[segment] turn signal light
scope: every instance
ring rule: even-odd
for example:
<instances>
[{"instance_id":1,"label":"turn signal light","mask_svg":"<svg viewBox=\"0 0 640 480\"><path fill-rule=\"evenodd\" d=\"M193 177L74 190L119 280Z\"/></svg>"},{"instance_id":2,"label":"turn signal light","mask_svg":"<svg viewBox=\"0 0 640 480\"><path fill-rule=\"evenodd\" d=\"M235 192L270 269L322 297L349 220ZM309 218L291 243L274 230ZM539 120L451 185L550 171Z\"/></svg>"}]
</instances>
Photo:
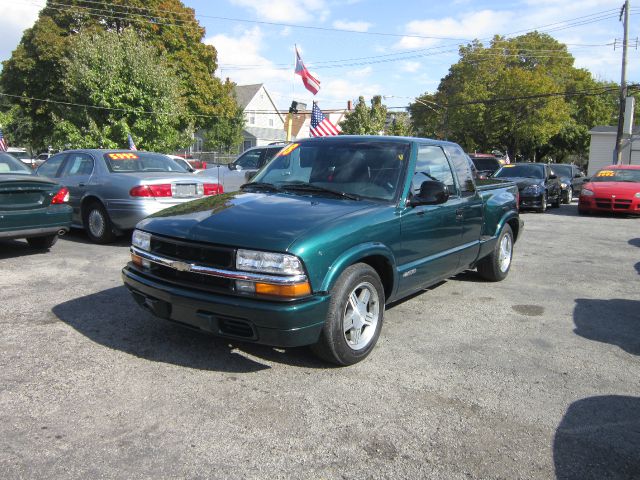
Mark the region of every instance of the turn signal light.
<instances>
[{"instance_id":1,"label":"turn signal light","mask_svg":"<svg viewBox=\"0 0 640 480\"><path fill-rule=\"evenodd\" d=\"M307 296L311 293L309 282L300 283L291 285L279 285L263 283L255 283L255 293L258 294L282 297L287 297L291 298Z\"/></svg>"},{"instance_id":2,"label":"turn signal light","mask_svg":"<svg viewBox=\"0 0 640 480\"><path fill-rule=\"evenodd\" d=\"M204 195L215 195L224 193L223 186L217 183L213 184L209 184L205 183L204 186Z\"/></svg>"},{"instance_id":3,"label":"turn signal light","mask_svg":"<svg viewBox=\"0 0 640 480\"><path fill-rule=\"evenodd\" d=\"M69 200L69 191L66 187L62 187L55 195L51 200L51 204L60 204L67 203Z\"/></svg>"},{"instance_id":4,"label":"turn signal light","mask_svg":"<svg viewBox=\"0 0 640 480\"><path fill-rule=\"evenodd\" d=\"M171 197L172 195L171 184L158 184L156 185L141 185L134 187L130 190L130 196L135 197Z\"/></svg>"}]
</instances>

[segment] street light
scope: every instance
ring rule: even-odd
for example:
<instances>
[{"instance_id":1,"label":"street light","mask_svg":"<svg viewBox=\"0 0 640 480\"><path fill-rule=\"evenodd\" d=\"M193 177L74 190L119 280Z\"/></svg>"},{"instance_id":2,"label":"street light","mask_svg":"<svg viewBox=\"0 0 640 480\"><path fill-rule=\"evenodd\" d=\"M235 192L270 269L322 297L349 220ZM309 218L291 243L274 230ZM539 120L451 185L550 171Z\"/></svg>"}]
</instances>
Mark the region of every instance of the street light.
<instances>
[{"instance_id":1,"label":"street light","mask_svg":"<svg viewBox=\"0 0 640 480\"><path fill-rule=\"evenodd\" d=\"M402 96L388 95L384 95L382 99L397 98L409 99L426 107L438 114L440 114L440 111L436 110L432 105L436 106L444 111L444 126L445 140L447 140L448 134L448 111L447 107L441 105L435 102L429 101L424 101L417 98Z\"/></svg>"}]
</instances>

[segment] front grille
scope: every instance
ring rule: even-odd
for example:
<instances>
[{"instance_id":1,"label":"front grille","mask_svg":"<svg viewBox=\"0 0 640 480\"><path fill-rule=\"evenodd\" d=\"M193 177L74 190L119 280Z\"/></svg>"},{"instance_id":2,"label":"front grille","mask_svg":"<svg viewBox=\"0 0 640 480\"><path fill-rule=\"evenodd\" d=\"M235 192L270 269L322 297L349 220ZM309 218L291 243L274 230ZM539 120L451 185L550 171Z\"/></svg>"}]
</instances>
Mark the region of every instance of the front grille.
<instances>
[{"instance_id":1,"label":"front grille","mask_svg":"<svg viewBox=\"0 0 640 480\"><path fill-rule=\"evenodd\" d=\"M627 210L630 208L632 201L630 200L622 199L600 198L596 198L595 201L598 208L604 209L623 210Z\"/></svg>"},{"instance_id":2,"label":"front grille","mask_svg":"<svg viewBox=\"0 0 640 480\"><path fill-rule=\"evenodd\" d=\"M160 237L151 236L151 253L167 258L210 267L224 269L232 269L234 262L234 250L230 248L211 246ZM151 263L151 268L145 269L143 273L179 286L212 292L228 293L234 289L235 283L230 279L190 272L180 271L173 268L155 263Z\"/></svg>"}]
</instances>

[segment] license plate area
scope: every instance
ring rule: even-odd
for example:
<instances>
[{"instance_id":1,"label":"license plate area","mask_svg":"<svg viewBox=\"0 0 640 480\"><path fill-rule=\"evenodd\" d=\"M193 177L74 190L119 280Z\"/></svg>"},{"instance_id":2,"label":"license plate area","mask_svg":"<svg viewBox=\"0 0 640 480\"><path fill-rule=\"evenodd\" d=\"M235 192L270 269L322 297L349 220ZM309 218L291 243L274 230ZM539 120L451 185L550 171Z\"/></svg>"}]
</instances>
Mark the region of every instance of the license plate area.
<instances>
[{"instance_id":1,"label":"license plate area","mask_svg":"<svg viewBox=\"0 0 640 480\"><path fill-rule=\"evenodd\" d=\"M193 197L197 196L197 189L195 184L174 184L172 187L172 196L178 198L184 198Z\"/></svg>"}]
</instances>

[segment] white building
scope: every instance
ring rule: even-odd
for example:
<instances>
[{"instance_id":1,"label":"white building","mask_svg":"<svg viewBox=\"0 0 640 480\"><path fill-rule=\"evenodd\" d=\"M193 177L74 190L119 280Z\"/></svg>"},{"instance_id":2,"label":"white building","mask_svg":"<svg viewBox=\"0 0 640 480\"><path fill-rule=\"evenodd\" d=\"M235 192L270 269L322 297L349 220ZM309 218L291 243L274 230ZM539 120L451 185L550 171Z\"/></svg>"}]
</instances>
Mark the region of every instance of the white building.
<instances>
[{"instance_id":1,"label":"white building","mask_svg":"<svg viewBox=\"0 0 640 480\"><path fill-rule=\"evenodd\" d=\"M614 163L613 154L615 148L617 133L617 127L613 126L597 126L590 130L591 138L589 153L588 176L593 176L598 170ZM627 164L640 165L640 126L633 127L633 134L630 140L624 140L622 154L622 163Z\"/></svg>"},{"instance_id":2,"label":"white building","mask_svg":"<svg viewBox=\"0 0 640 480\"><path fill-rule=\"evenodd\" d=\"M284 127L285 119L283 115L279 112L275 104L262 83L252 85L235 86L235 94L238 105L243 109L245 121L245 127L243 131L243 151L254 146L265 145L273 142L286 140L286 132Z\"/></svg>"}]
</instances>

